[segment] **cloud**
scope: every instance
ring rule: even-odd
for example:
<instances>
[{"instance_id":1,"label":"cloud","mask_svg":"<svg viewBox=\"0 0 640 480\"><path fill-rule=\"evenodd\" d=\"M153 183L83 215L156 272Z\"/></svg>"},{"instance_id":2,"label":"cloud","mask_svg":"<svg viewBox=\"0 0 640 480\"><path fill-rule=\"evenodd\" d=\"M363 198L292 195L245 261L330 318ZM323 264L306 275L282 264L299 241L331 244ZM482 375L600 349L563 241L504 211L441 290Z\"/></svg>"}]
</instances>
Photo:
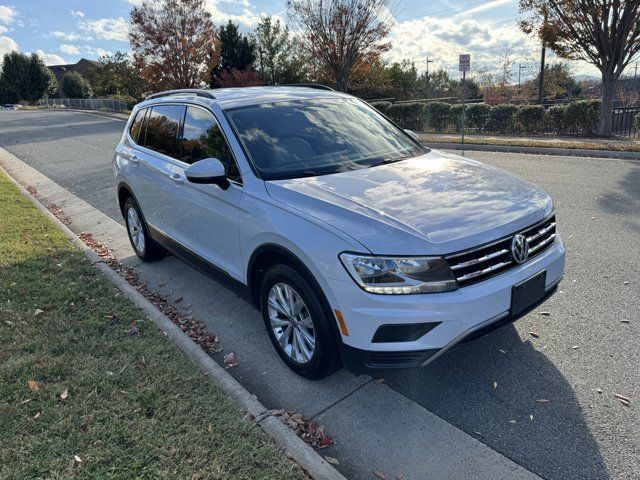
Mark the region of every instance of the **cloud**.
<instances>
[{"instance_id":1,"label":"cloud","mask_svg":"<svg viewBox=\"0 0 640 480\"><path fill-rule=\"evenodd\" d=\"M103 49L98 47L94 47L89 45L84 45L82 48L83 52L89 55L94 57L99 58L106 55L113 55L113 51Z\"/></svg>"},{"instance_id":2,"label":"cloud","mask_svg":"<svg viewBox=\"0 0 640 480\"><path fill-rule=\"evenodd\" d=\"M0 34L8 32L8 28L2 25L0 25Z\"/></svg>"},{"instance_id":3,"label":"cloud","mask_svg":"<svg viewBox=\"0 0 640 480\"><path fill-rule=\"evenodd\" d=\"M17 11L13 7L0 5L0 22L8 25L14 22L17 16Z\"/></svg>"},{"instance_id":4,"label":"cloud","mask_svg":"<svg viewBox=\"0 0 640 480\"><path fill-rule=\"evenodd\" d=\"M515 2L515 0L493 0L459 13L454 16L458 17L465 16L485 11L494 9L505 5L510 4Z\"/></svg>"},{"instance_id":5,"label":"cloud","mask_svg":"<svg viewBox=\"0 0 640 480\"><path fill-rule=\"evenodd\" d=\"M81 52L80 51L78 47L72 44L61 44L59 50L63 53L70 55L77 55Z\"/></svg>"},{"instance_id":6,"label":"cloud","mask_svg":"<svg viewBox=\"0 0 640 480\"><path fill-rule=\"evenodd\" d=\"M18 50L18 46L16 42L11 38L7 36L0 36L0 57L7 53L8 53L14 50Z\"/></svg>"},{"instance_id":7,"label":"cloud","mask_svg":"<svg viewBox=\"0 0 640 480\"><path fill-rule=\"evenodd\" d=\"M37 50L35 53L39 55L42 58L46 65L54 65L63 64L67 63L63 58L55 54L47 53L46 53L42 50Z\"/></svg>"},{"instance_id":8,"label":"cloud","mask_svg":"<svg viewBox=\"0 0 640 480\"><path fill-rule=\"evenodd\" d=\"M252 6L248 1L240 0L206 0L205 7L211 15L213 22L217 25L221 25L226 23L230 20L238 24L246 29L252 29L258 24L263 17L270 14L263 12L258 13L252 10ZM228 13L221 10L220 3L237 6L243 6L242 10L235 13ZM284 24L284 19L277 15L270 15L275 19L280 19Z\"/></svg>"},{"instance_id":9,"label":"cloud","mask_svg":"<svg viewBox=\"0 0 640 480\"><path fill-rule=\"evenodd\" d=\"M92 40L92 38L74 33L59 31L54 31L44 35L45 38L56 38L63 39L69 41L76 41L81 39L86 40Z\"/></svg>"},{"instance_id":10,"label":"cloud","mask_svg":"<svg viewBox=\"0 0 640 480\"><path fill-rule=\"evenodd\" d=\"M85 16L85 15L82 11L78 11L70 10L71 15L75 18L84 18Z\"/></svg>"},{"instance_id":11,"label":"cloud","mask_svg":"<svg viewBox=\"0 0 640 480\"><path fill-rule=\"evenodd\" d=\"M80 29L91 34L96 38L106 40L110 40L128 42L129 22L121 17L116 18L105 18L93 20L80 21L79 24Z\"/></svg>"}]
</instances>

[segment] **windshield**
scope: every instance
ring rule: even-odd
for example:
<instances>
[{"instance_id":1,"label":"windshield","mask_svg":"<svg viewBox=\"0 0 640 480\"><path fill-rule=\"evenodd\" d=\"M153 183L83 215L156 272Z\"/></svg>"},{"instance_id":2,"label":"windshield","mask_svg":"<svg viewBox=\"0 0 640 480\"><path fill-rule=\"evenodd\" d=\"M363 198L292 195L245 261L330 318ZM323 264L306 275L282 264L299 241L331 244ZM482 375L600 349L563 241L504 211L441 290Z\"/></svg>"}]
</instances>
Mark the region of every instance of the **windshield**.
<instances>
[{"instance_id":1,"label":"windshield","mask_svg":"<svg viewBox=\"0 0 640 480\"><path fill-rule=\"evenodd\" d=\"M237 132L260 175L265 180L269 180L329 174L370 167L424 154L427 150L414 142L402 131L360 100L345 98L288 101L255 105L227 110L227 115Z\"/></svg>"}]
</instances>

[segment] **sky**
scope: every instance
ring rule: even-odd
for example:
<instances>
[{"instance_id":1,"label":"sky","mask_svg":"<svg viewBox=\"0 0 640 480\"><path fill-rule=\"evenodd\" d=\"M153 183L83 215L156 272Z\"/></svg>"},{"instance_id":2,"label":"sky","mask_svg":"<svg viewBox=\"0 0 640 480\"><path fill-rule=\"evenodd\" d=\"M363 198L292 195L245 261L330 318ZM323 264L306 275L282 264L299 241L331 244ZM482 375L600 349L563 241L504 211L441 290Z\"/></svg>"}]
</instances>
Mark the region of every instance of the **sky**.
<instances>
[{"instance_id":1,"label":"sky","mask_svg":"<svg viewBox=\"0 0 640 480\"><path fill-rule=\"evenodd\" d=\"M389 40L393 48L384 57L390 61L412 60L420 72L425 71L427 58L433 61L428 65L430 70L444 68L456 79L458 75L458 54L471 53L472 71L496 71L507 47L514 62L512 69L512 81L517 82L519 64L523 65L522 72L523 81L535 75L540 56L539 41L521 33L517 28L518 10L517 0L462 1L458 0L395 0L390 11L393 24ZM127 31L130 10L142 0L11 0L8 4L0 0L0 55L12 50L27 52L38 52L48 64L74 63L81 58L97 59L102 55L119 51L128 51ZM230 19L239 24L243 32L250 32L264 15L272 15L286 20L285 0L206 0L206 5L216 24L226 23ZM585 62L571 62L576 75L597 76L597 70ZM549 62L557 61L552 54L548 54Z\"/></svg>"}]
</instances>

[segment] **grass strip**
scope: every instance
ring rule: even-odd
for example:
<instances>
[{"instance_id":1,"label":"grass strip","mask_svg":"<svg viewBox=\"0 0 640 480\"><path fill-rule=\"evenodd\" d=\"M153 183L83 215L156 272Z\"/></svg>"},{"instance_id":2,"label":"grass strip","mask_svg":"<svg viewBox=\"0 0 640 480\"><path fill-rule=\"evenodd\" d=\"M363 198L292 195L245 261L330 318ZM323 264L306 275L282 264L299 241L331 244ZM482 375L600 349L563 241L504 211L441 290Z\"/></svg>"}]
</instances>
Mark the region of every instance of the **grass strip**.
<instances>
[{"instance_id":1,"label":"grass strip","mask_svg":"<svg viewBox=\"0 0 640 480\"><path fill-rule=\"evenodd\" d=\"M290 479L305 478L299 467L271 442L255 423L245 418L235 404L201 373L155 325L76 250L68 238L26 199L8 179L0 173L0 479L49 478L135 478Z\"/></svg>"}]
</instances>

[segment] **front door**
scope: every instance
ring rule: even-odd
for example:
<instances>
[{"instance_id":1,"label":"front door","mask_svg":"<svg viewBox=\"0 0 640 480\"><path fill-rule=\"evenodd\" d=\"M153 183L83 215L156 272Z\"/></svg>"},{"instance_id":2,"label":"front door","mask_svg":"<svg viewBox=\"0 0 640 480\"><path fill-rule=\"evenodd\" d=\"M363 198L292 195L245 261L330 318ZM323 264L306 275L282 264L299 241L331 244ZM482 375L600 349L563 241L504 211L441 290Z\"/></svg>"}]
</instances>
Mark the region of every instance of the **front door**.
<instances>
[{"instance_id":1,"label":"front door","mask_svg":"<svg viewBox=\"0 0 640 480\"><path fill-rule=\"evenodd\" d=\"M206 109L194 106L186 106L181 142L181 165L172 165L171 178L174 184L174 192L172 196L174 206L172 215L175 221L170 230L171 237L200 257L218 267L237 280L242 280L243 275L240 251L238 222L242 190L241 178L230 148L214 116ZM216 185L190 183L186 178L184 171L187 166L205 158L218 158L225 167L227 177L232 184L225 191Z\"/></svg>"}]
</instances>

